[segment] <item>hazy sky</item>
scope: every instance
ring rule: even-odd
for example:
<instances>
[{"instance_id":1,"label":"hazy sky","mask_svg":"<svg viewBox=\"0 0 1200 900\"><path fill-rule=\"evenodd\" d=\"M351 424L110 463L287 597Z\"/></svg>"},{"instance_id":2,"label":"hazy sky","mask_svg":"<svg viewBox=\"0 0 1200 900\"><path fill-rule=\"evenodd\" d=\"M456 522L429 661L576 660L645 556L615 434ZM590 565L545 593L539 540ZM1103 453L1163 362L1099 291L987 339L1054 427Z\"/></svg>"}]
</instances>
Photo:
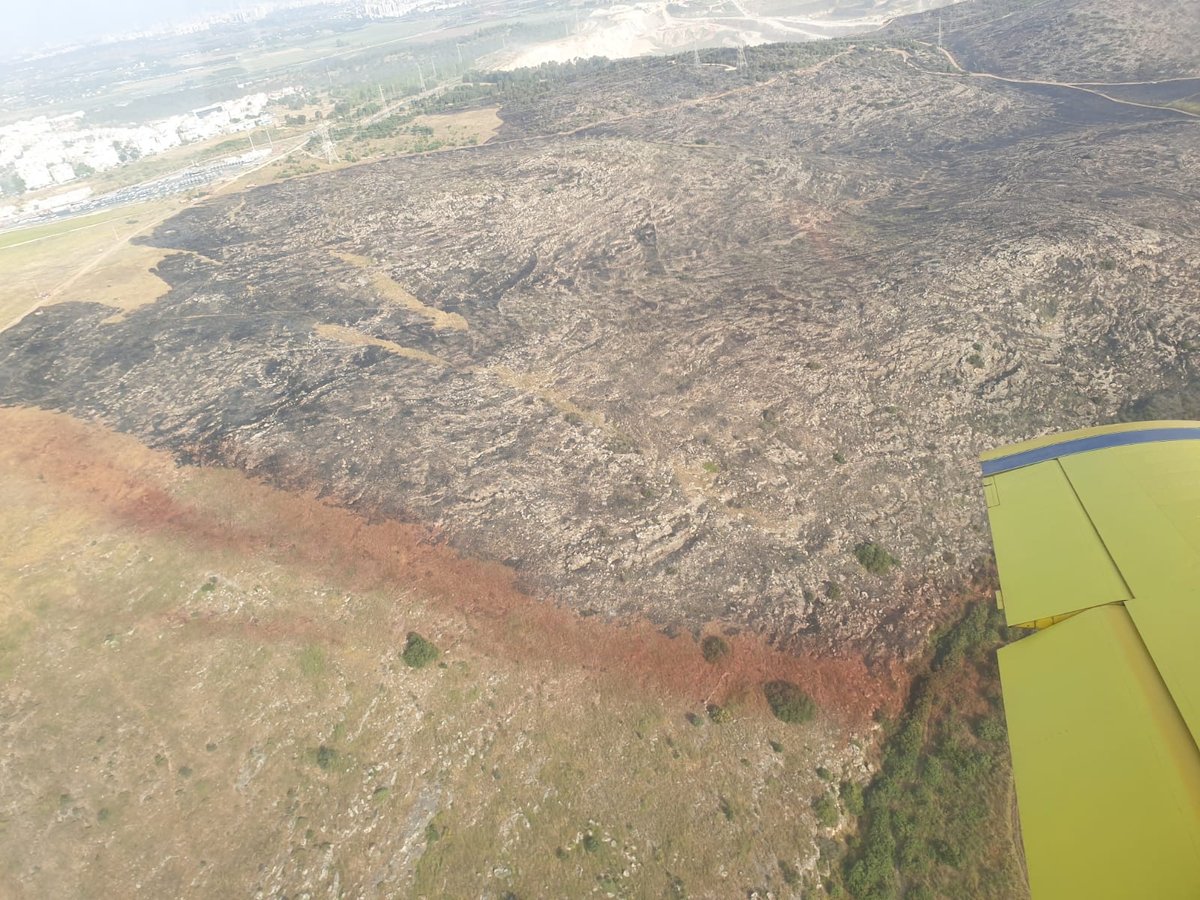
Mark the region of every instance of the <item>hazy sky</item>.
<instances>
[{"instance_id":1,"label":"hazy sky","mask_svg":"<svg viewBox=\"0 0 1200 900\"><path fill-rule=\"evenodd\" d=\"M132 30L166 21L184 21L211 12L255 5L253 1L240 3L236 0L18 0L6 5L0 36L0 52L10 53L16 50L32 49L45 44L69 42L110 33Z\"/></svg>"}]
</instances>

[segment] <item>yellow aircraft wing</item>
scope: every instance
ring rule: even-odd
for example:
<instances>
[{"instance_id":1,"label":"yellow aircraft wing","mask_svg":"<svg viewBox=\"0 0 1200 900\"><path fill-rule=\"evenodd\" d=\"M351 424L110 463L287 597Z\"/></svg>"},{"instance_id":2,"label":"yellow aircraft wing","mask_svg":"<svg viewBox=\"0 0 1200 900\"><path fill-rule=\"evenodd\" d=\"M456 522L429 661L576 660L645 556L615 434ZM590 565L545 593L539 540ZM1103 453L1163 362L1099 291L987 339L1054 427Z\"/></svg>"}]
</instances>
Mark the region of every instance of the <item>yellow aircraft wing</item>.
<instances>
[{"instance_id":1,"label":"yellow aircraft wing","mask_svg":"<svg viewBox=\"0 0 1200 900\"><path fill-rule=\"evenodd\" d=\"M1034 633L999 650L999 659L1028 874L1034 900L1128 898L1199 900L1200 892L1200 421L1125 424L1051 436L989 452L982 457L984 485L1001 586L997 598L1009 625L1034 629Z\"/></svg>"}]
</instances>

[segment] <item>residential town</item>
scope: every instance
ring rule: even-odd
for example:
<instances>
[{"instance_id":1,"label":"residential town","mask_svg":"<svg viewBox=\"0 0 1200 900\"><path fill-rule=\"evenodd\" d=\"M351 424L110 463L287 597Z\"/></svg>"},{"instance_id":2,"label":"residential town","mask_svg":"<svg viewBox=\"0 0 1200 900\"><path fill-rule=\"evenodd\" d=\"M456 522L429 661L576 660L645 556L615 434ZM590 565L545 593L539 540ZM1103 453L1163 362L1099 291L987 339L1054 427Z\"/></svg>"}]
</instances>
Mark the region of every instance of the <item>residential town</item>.
<instances>
[{"instance_id":1,"label":"residential town","mask_svg":"<svg viewBox=\"0 0 1200 900\"><path fill-rule=\"evenodd\" d=\"M269 93L255 93L144 124L112 127L85 126L83 112L51 117L41 116L17 122L0 130L0 196L9 198L67 183L186 144L269 125L273 117L265 110L270 101L293 91L286 90Z\"/></svg>"}]
</instances>

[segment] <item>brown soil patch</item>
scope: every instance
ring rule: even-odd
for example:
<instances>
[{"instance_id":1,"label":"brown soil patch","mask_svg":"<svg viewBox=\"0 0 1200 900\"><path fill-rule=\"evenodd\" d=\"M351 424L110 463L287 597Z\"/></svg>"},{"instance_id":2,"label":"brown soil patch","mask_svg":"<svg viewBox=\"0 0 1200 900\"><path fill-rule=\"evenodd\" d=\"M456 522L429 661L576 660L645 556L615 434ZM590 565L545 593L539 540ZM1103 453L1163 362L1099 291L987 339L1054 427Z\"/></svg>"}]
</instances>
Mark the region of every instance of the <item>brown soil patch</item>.
<instances>
[{"instance_id":1,"label":"brown soil patch","mask_svg":"<svg viewBox=\"0 0 1200 900\"><path fill-rule=\"evenodd\" d=\"M456 313L450 313L426 304L385 273L377 270L373 261L367 257L346 253L333 253L340 260L367 272L373 289L387 302L395 303L414 313L427 319L436 330L447 330L466 331L469 327L464 317Z\"/></svg>"},{"instance_id":2,"label":"brown soil patch","mask_svg":"<svg viewBox=\"0 0 1200 900\"><path fill-rule=\"evenodd\" d=\"M22 471L43 480L72 503L138 529L176 534L203 547L232 551L293 568L299 566L326 581L355 590L390 590L417 594L450 619L461 642L482 652L537 665L569 667L638 689L673 696L689 704L736 701L747 709L767 713L759 687L764 681L785 678L804 686L826 713L850 726L864 724L876 709L896 713L907 681L899 662L882 674L872 673L859 656L820 657L788 654L770 646L762 637L745 633L728 639L733 652L716 667L705 662L691 636L669 637L645 620L618 623L583 616L518 589L515 571L497 563L464 558L428 527L391 521L372 522L313 497L271 488L235 471L177 466L166 453L150 450L131 437L54 412L0 407L0 475ZM310 623L217 623L202 617L172 623L205 630L234 628L276 639L336 639L336 630ZM399 619L379 625L393 630L401 643L406 625Z\"/></svg>"},{"instance_id":3,"label":"brown soil patch","mask_svg":"<svg viewBox=\"0 0 1200 900\"><path fill-rule=\"evenodd\" d=\"M404 346L394 342L373 337L347 327L330 324L317 324L314 328L315 334L351 346L376 346L396 355L438 366L449 366L447 362L433 355L421 350Z\"/></svg>"},{"instance_id":4,"label":"brown soil patch","mask_svg":"<svg viewBox=\"0 0 1200 900\"><path fill-rule=\"evenodd\" d=\"M498 113L500 107L487 107L455 113L420 116L414 121L419 125L424 125L432 128L434 138L446 141L454 141L464 138L475 138L480 145L496 135L503 123Z\"/></svg>"}]
</instances>

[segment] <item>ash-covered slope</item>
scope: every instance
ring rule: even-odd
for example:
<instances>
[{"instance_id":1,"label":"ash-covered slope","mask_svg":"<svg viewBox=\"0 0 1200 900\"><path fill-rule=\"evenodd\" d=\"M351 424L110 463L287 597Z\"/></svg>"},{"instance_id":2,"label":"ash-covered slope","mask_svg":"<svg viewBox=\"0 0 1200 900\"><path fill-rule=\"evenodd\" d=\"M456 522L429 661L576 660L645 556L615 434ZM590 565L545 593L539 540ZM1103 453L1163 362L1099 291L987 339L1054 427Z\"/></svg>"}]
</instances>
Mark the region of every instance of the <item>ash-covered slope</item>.
<instances>
[{"instance_id":1,"label":"ash-covered slope","mask_svg":"<svg viewBox=\"0 0 1200 900\"><path fill-rule=\"evenodd\" d=\"M160 267L172 290L161 302L107 323L112 310L80 302L48 308L0 337L0 402L58 408L101 419L194 462L237 466L283 485L313 490L367 514L433 522L461 547L518 565L530 585L583 611L647 614L663 624L690 626L714 616L820 646L914 647L944 592L988 546L974 460L980 449L1040 431L1108 420L1130 399L1190 376L1189 348L1200 344L1200 123L1178 112L1123 105L1092 95L943 74L937 53L884 47L839 52L775 47L749 51L750 71L678 61L619 63L505 109L508 133L492 146L366 165L213 201L167 222L153 241L183 250ZM898 575L868 575L851 554L858 541L879 541L902 560Z\"/></svg>"},{"instance_id":2,"label":"ash-covered slope","mask_svg":"<svg viewBox=\"0 0 1200 900\"><path fill-rule=\"evenodd\" d=\"M942 10L900 18L888 28L888 35L935 40L941 25L942 44L953 51L969 69L1020 78L1074 82L1110 82L1200 77L1200 5L1194 0L965 0Z\"/></svg>"}]
</instances>

